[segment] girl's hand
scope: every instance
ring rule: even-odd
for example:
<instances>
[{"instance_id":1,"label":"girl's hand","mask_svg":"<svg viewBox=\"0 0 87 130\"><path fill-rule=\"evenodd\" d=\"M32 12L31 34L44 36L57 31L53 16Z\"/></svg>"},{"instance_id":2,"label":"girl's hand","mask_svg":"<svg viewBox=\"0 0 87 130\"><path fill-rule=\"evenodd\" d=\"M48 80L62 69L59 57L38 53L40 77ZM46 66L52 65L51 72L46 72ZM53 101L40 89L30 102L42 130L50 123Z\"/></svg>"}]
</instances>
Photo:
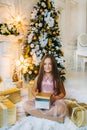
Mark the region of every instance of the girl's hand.
<instances>
[{"instance_id":1,"label":"girl's hand","mask_svg":"<svg viewBox=\"0 0 87 130\"><path fill-rule=\"evenodd\" d=\"M38 90L34 91L36 90L33 90L32 93L35 98L38 93Z\"/></svg>"},{"instance_id":2,"label":"girl's hand","mask_svg":"<svg viewBox=\"0 0 87 130\"><path fill-rule=\"evenodd\" d=\"M54 103L56 99L54 93L51 97L51 104L53 104Z\"/></svg>"},{"instance_id":3,"label":"girl's hand","mask_svg":"<svg viewBox=\"0 0 87 130\"><path fill-rule=\"evenodd\" d=\"M38 93L38 91L39 90L35 91L35 98Z\"/></svg>"}]
</instances>

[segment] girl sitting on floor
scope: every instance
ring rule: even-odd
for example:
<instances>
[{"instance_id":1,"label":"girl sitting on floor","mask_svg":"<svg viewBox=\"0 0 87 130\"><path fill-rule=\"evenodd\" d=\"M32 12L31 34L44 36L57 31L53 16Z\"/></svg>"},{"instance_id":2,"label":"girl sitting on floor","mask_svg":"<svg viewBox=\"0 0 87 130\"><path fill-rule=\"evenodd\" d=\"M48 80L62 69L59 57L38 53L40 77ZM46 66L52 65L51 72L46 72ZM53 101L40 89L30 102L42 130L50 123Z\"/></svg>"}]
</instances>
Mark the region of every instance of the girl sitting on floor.
<instances>
[{"instance_id":1,"label":"girl sitting on floor","mask_svg":"<svg viewBox=\"0 0 87 130\"><path fill-rule=\"evenodd\" d=\"M38 109L38 111L44 114L54 117L54 116L57 117L65 117L68 113L67 105L66 104L63 99L66 94L63 82L60 77L59 71L57 65L57 63L53 55L52 54L48 54L44 56L40 65L40 68L38 76L36 77L34 81L34 85L32 93L33 93L34 97L36 97L36 95L40 92L50 93L52 94L51 99L51 105L50 109L46 110L42 110ZM31 114L32 109L33 110L36 110L35 105L35 98L31 100L30 100L26 102L25 101L24 108L26 113Z\"/></svg>"}]
</instances>

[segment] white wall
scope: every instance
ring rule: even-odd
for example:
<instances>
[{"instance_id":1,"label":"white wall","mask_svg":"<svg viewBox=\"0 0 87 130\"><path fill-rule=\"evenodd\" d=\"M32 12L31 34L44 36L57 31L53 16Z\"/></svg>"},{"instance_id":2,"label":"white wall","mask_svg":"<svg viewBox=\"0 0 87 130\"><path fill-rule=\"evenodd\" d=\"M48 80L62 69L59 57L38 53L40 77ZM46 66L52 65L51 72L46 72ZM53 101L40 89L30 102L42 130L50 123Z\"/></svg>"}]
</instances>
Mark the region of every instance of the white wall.
<instances>
[{"instance_id":1,"label":"white wall","mask_svg":"<svg viewBox=\"0 0 87 130\"><path fill-rule=\"evenodd\" d=\"M63 48L66 62L65 63L66 68L67 70L71 69L75 69L74 66L74 55L77 45L77 38L79 34L83 33L87 33L87 0L55 0L56 4L57 2L58 7L61 11L61 22L60 26L61 30L61 35L63 43Z\"/></svg>"}]
</instances>

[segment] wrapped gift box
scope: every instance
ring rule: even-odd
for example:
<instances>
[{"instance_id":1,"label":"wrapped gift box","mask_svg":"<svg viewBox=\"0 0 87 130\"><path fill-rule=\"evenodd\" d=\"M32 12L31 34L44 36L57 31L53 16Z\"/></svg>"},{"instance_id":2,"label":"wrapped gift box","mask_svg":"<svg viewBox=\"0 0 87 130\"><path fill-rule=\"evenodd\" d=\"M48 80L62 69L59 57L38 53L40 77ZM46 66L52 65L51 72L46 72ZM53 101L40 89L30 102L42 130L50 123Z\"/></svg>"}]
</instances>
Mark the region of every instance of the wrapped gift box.
<instances>
[{"instance_id":1,"label":"wrapped gift box","mask_svg":"<svg viewBox=\"0 0 87 130\"><path fill-rule=\"evenodd\" d=\"M69 110L69 115L71 120L79 127L86 126L87 124L87 104L81 103L75 102L77 101L73 101L71 102L67 102Z\"/></svg>"},{"instance_id":2,"label":"wrapped gift box","mask_svg":"<svg viewBox=\"0 0 87 130\"><path fill-rule=\"evenodd\" d=\"M15 87L16 88L8 89L9 90L0 91L0 96L4 95L2 96L4 96L8 95L8 99L12 101L13 103L17 103L17 102L21 101L21 94L20 89L19 89Z\"/></svg>"},{"instance_id":3,"label":"wrapped gift box","mask_svg":"<svg viewBox=\"0 0 87 130\"><path fill-rule=\"evenodd\" d=\"M50 93L46 93L40 92L42 93L38 93L36 96L35 103L35 107L41 109L49 109L50 107L50 100L51 94Z\"/></svg>"},{"instance_id":4,"label":"wrapped gift box","mask_svg":"<svg viewBox=\"0 0 87 130\"><path fill-rule=\"evenodd\" d=\"M32 90L34 85L34 81L32 80L31 80L28 85L28 96L29 100L33 98L34 96L32 94Z\"/></svg>"},{"instance_id":5,"label":"wrapped gift box","mask_svg":"<svg viewBox=\"0 0 87 130\"><path fill-rule=\"evenodd\" d=\"M75 103L78 101L74 98L64 98L64 100L67 104L72 103L76 102Z\"/></svg>"},{"instance_id":6,"label":"wrapped gift box","mask_svg":"<svg viewBox=\"0 0 87 130\"><path fill-rule=\"evenodd\" d=\"M9 126L15 124L16 120L16 106L8 99L4 97L6 96L0 96L0 127Z\"/></svg>"}]
</instances>

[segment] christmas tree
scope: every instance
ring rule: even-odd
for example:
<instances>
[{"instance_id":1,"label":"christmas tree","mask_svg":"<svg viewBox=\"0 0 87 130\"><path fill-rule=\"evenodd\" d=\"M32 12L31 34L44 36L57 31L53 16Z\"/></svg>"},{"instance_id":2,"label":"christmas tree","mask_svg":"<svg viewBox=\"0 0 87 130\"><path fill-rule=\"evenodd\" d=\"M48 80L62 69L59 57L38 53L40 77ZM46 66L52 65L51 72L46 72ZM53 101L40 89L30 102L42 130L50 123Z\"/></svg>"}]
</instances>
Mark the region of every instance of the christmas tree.
<instances>
[{"instance_id":1,"label":"christmas tree","mask_svg":"<svg viewBox=\"0 0 87 130\"><path fill-rule=\"evenodd\" d=\"M27 37L27 40L25 44L24 43L23 56L25 58L28 63L25 70L24 68L22 71L25 79L26 81L28 77L29 81L30 80L35 78L38 73L39 69L39 67L41 60L45 54L50 53L52 53L55 57L57 61L58 68L60 72L60 75L63 80L65 80L65 75L64 77L65 72L65 68L63 64L64 60L64 55L62 49L61 51L62 43L60 37L60 32L58 22L59 17L60 13L56 8L54 3L53 0L39 0L35 6L34 4L33 12L32 10L31 15L29 29Z\"/></svg>"}]
</instances>

